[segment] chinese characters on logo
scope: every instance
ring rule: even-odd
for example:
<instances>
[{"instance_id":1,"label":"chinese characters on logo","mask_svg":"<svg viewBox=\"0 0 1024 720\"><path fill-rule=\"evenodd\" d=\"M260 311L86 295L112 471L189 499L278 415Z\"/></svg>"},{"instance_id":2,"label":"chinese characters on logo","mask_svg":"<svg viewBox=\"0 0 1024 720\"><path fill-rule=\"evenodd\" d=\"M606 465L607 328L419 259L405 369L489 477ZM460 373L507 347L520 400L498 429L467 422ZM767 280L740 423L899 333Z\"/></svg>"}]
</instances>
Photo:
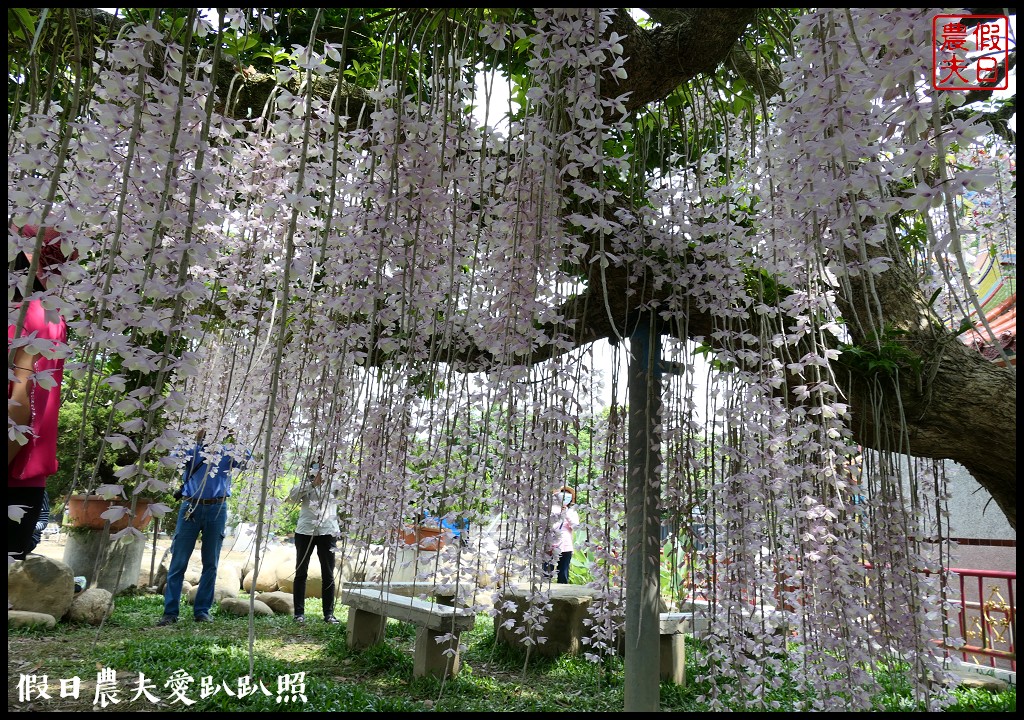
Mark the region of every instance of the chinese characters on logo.
<instances>
[{"instance_id":1,"label":"chinese characters on logo","mask_svg":"<svg viewBox=\"0 0 1024 720\"><path fill-rule=\"evenodd\" d=\"M1004 15L935 15L933 19L933 88L940 90L1002 90L1008 88L1008 66L1010 35L1008 17Z\"/></svg>"},{"instance_id":2,"label":"chinese characters on logo","mask_svg":"<svg viewBox=\"0 0 1024 720\"><path fill-rule=\"evenodd\" d=\"M196 696L195 679L185 670L175 670L163 685L164 695L160 696L156 683L140 671L137 677L126 681L126 689L118 685L117 670L103 667L97 674L93 705L100 708L119 705L124 699L133 702L142 698L152 703L189 707L197 702ZM219 693L240 699L260 692L268 698L274 695L261 680L247 676L239 677L233 685L225 681L219 684L209 675L199 680L198 700L203 700ZM277 676L276 703L283 704L307 702L304 672ZM19 702L25 702L54 699L47 675L31 675L21 674L18 683ZM79 698L82 680L76 676L69 679L59 679L59 698Z\"/></svg>"}]
</instances>

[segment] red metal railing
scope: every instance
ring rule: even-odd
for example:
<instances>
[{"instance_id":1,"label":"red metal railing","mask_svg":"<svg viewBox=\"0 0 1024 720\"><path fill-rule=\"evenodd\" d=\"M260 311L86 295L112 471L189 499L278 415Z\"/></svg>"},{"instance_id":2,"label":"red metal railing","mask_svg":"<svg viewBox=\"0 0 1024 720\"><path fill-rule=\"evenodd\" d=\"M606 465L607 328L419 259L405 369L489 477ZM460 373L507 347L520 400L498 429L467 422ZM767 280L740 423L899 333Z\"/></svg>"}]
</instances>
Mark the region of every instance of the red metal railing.
<instances>
[{"instance_id":1,"label":"red metal railing","mask_svg":"<svg viewBox=\"0 0 1024 720\"><path fill-rule=\"evenodd\" d=\"M994 667L1006 667L1015 672L1016 668L1016 609L1015 604L1016 572L950 568L949 573L955 573L953 590L959 589L958 611L955 619L959 626L961 635L966 644L955 649L964 660Z\"/></svg>"},{"instance_id":2,"label":"red metal railing","mask_svg":"<svg viewBox=\"0 0 1024 720\"><path fill-rule=\"evenodd\" d=\"M950 651L960 654L963 661L1016 672L1016 572L958 568L947 568L948 596L954 608L948 621L958 626L962 644L947 646ZM788 584L786 577L777 577L777 584L774 590L774 605L781 606L792 600L783 600L783 592L790 593L800 586ZM694 596L702 596L699 589L695 589ZM867 568L872 568L872 563L864 563Z\"/></svg>"},{"instance_id":3,"label":"red metal railing","mask_svg":"<svg viewBox=\"0 0 1024 720\"><path fill-rule=\"evenodd\" d=\"M960 644L947 646L948 650L961 655L963 661L1016 672L1016 572L960 568L947 568L947 595L953 607L949 622L959 627ZM778 574L773 592L774 605L783 607L793 601L793 591L800 588L799 584L792 584L786 576ZM961 544L968 544L998 546L1015 546L1015 541L956 540ZM688 595L706 603L707 587L691 587ZM749 595L750 604L756 604L760 594L756 590ZM872 562L864 562L865 568L873 568ZM922 570L926 575L931 571Z\"/></svg>"}]
</instances>

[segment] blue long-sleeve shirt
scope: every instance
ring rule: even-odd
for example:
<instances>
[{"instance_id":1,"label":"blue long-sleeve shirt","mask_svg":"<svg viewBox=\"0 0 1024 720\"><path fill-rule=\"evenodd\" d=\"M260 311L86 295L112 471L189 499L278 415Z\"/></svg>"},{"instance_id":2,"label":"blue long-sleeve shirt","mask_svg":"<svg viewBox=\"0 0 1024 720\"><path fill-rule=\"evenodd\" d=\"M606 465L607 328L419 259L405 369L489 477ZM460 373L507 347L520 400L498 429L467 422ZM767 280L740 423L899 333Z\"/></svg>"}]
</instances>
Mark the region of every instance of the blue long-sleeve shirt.
<instances>
[{"instance_id":1,"label":"blue long-sleeve shirt","mask_svg":"<svg viewBox=\"0 0 1024 720\"><path fill-rule=\"evenodd\" d=\"M252 454L245 449L243 459L235 459L239 451L232 451L230 446L209 453L202 444L197 444L187 453L183 473L183 493L185 497L207 499L231 496L231 470L244 466Z\"/></svg>"}]
</instances>

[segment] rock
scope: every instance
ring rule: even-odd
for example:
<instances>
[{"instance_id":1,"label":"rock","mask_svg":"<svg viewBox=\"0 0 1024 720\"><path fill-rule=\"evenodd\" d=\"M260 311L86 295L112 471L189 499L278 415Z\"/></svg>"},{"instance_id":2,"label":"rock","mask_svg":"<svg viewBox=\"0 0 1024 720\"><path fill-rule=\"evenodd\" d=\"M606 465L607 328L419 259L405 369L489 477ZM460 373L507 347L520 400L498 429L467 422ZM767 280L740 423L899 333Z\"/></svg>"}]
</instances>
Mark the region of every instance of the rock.
<instances>
[{"instance_id":1,"label":"rock","mask_svg":"<svg viewBox=\"0 0 1024 720\"><path fill-rule=\"evenodd\" d=\"M274 546L267 547L260 557L261 577L264 570L270 571L280 563L289 562L294 564L295 556L295 549L291 546ZM251 555L245 558L242 569L243 577L247 576L254 570L255 562L255 557Z\"/></svg>"},{"instance_id":2,"label":"rock","mask_svg":"<svg viewBox=\"0 0 1024 720\"><path fill-rule=\"evenodd\" d=\"M239 591L233 587L228 587L222 584L215 584L214 593L213 603L220 604L224 599L237 598ZM195 597L198 592L198 584L188 590L188 598L187 602L191 605L194 605Z\"/></svg>"},{"instance_id":3,"label":"rock","mask_svg":"<svg viewBox=\"0 0 1024 720\"><path fill-rule=\"evenodd\" d=\"M260 575L256 582L256 591L261 592L272 592L278 590L278 584L276 567L261 564L260 569ZM253 588L253 570L249 569L242 582L242 589L248 592L252 592Z\"/></svg>"},{"instance_id":4,"label":"rock","mask_svg":"<svg viewBox=\"0 0 1024 720\"><path fill-rule=\"evenodd\" d=\"M166 558L160 562L156 570L156 575L154 579L154 586L157 592L161 594L164 592L166 585L166 580L168 569L168 562Z\"/></svg>"},{"instance_id":5,"label":"rock","mask_svg":"<svg viewBox=\"0 0 1024 720\"><path fill-rule=\"evenodd\" d=\"M291 615L294 613L294 599L292 593L280 591L273 591L261 593L256 597L257 601L263 602L271 608L276 614Z\"/></svg>"},{"instance_id":6,"label":"rock","mask_svg":"<svg viewBox=\"0 0 1024 720\"><path fill-rule=\"evenodd\" d=\"M56 619L51 615L45 613L26 611L8 610L8 623L9 627L43 627L50 630L56 626Z\"/></svg>"},{"instance_id":7,"label":"rock","mask_svg":"<svg viewBox=\"0 0 1024 720\"><path fill-rule=\"evenodd\" d=\"M238 563L230 562L225 562L222 560L218 566L216 585L233 586L236 591L240 589L242 580L241 567Z\"/></svg>"},{"instance_id":8,"label":"rock","mask_svg":"<svg viewBox=\"0 0 1024 720\"><path fill-rule=\"evenodd\" d=\"M279 590L290 593L292 592L294 577L295 562L294 559L279 559L271 566L268 562L268 567L272 568Z\"/></svg>"},{"instance_id":9,"label":"rock","mask_svg":"<svg viewBox=\"0 0 1024 720\"><path fill-rule=\"evenodd\" d=\"M239 598L227 598L219 603L219 612L237 616L248 616L249 612L250 604L248 600ZM258 617L266 617L273 616L275 613L273 609L265 603L257 599L253 601L253 612Z\"/></svg>"},{"instance_id":10,"label":"rock","mask_svg":"<svg viewBox=\"0 0 1024 720\"><path fill-rule=\"evenodd\" d=\"M958 677L960 686L967 688L976 688L985 689L994 692L999 692L1008 688L1010 683L1002 679L986 674L962 670L955 673Z\"/></svg>"},{"instance_id":11,"label":"rock","mask_svg":"<svg viewBox=\"0 0 1024 720\"><path fill-rule=\"evenodd\" d=\"M502 576L497 572L493 570L481 569L476 576L476 580L479 587L483 589L494 589L500 587Z\"/></svg>"},{"instance_id":12,"label":"rock","mask_svg":"<svg viewBox=\"0 0 1024 720\"><path fill-rule=\"evenodd\" d=\"M372 545L366 548L345 548L344 554L339 549L341 571L343 580L357 582L378 582L382 580L388 559L388 550L384 546Z\"/></svg>"},{"instance_id":13,"label":"rock","mask_svg":"<svg viewBox=\"0 0 1024 720\"><path fill-rule=\"evenodd\" d=\"M108 614L113 611L112 595L109 591L101 588L89 588L75 596L66 618L72 622L98 626Z\"/></svg>"},{"instance_id":14,"label":"rock","mask_svg":"<svg viewBox=\"0 0 1024 720\"><path fill-rule=\"evenodd\" d=\"M310 561L308 568L305 594L305 598L321 598L323 581L319 560L314 551L314 556ZM281 563L276 567L278 590L294 594L295 565L293 559Z\"/></svg>"},{"instance_id":15,"label":"rock","mask_svg":"<svg viewBox=\"0 0 1024 720\"><path fill-rule=\"evenodd\" d=\"M74 576L71 568L63 562L43 556L32 555L22 561L18 561L8 565L8 597L9 609L26 611L46 614L58 619L63 617L70 607L74 598Z\"/></svg>"}]
</instances>

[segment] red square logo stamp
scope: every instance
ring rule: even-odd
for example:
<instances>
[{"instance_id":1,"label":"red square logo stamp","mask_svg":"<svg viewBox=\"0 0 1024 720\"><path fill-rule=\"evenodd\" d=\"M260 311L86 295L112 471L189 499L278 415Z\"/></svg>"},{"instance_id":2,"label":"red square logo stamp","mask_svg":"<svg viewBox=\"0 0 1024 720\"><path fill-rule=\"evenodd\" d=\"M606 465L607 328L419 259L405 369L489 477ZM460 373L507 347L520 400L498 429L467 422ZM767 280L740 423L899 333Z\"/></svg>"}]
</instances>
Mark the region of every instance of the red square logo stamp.
<instances>
[{"instance_id":1,"label":"red square logo stamp","mask_svg":"<svg viewBox=\"0 0 1024 720\"><path fill-rule=\"evenodd\" d=\"M933 88L940 90L1000 90L1008 88L1008 68L1010 33L1008 17L1004 15L944 15L933 16Z\"/></svg>"}]
</instances>

